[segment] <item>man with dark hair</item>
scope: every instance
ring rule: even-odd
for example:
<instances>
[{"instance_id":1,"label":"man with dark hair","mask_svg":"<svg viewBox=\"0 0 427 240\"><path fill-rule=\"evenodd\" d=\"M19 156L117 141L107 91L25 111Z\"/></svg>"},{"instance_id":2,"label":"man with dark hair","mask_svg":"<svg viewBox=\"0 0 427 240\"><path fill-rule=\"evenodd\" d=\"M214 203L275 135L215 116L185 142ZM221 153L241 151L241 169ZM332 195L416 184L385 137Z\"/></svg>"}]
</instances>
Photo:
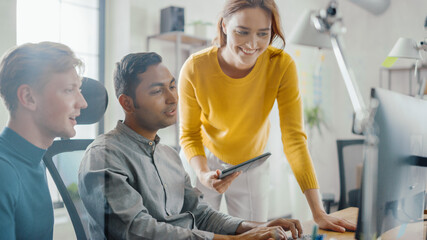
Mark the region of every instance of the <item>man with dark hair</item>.
<instances>
[{"instance_id":1,"label":"man with dark hair","mask_svg":"<svg viewBox=\"0 0 427 240\"><path fill-rule=\"evenodd\" d=\"M176 81L156 53L137 53L127 55L117 65L115 75L116 94L120 104L125 112L125 121L118 121L115 129L98 137L87 149L79 170L79 191L85 206L91 216L89 224L92 238L97 239L199 239L286 239L285 230L291 230L294 238L302 232L299 220L279 219L265 223L249 222L220 213L212 209L207 203L203 202L201 192L191 186L190 180L183 167L177 152L171 148L160 143L157 131L176 122L178 96L176 89ZM226 178L224 182L229 182L239 174Z\"/></svg>"},{"instance_id":2,"label":"man with dark hair","mask_svg":"<svg viewBox=\"0 0 427 240\"><path fill-rule=\"evenodd\" d=\"M25 44L12 49L3 58L0 64L0 92L10 113L9 122L0 135L0 239L53 239L53 209L49 191L46 180L45 168L41 160L46 150L52 143L55 137L62 137L69 138L75 135L76 118L80 113L80 109L87 107L87 103L80 92L81 80L75 68L82 67L82 62L76 58L70 48L62 44L49 42L44 42L37 44Z\"/></svg>"}]
</instances>

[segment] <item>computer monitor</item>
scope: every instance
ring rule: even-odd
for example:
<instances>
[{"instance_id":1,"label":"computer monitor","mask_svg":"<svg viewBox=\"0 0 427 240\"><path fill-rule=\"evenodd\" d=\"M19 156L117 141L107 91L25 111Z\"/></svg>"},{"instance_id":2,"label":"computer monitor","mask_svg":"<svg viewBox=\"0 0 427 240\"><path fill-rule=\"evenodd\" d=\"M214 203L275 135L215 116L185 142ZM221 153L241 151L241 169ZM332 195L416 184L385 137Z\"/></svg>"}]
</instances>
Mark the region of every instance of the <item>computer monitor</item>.
<instances>
[{"instance_id":1,"label":"computer monitor","mask_svg":"<svg viewBox=\"0 0 427 240\"><path fill-rule=\"evenodd\" d=\"M371 138L369 142L377 142L376 146L365 145L365 158L362 185L361 205L359 211L356 239L372 239L372 236L379 236L390 229L410 223L423 221L423 213L425 197L425 174L427 169L416 165L425 165L427 153L427 101L382 89L376 88L371 90L371 101L378 103L372 128L374 135L367 134L366 138Z\"/></svg>"}]
</instances>

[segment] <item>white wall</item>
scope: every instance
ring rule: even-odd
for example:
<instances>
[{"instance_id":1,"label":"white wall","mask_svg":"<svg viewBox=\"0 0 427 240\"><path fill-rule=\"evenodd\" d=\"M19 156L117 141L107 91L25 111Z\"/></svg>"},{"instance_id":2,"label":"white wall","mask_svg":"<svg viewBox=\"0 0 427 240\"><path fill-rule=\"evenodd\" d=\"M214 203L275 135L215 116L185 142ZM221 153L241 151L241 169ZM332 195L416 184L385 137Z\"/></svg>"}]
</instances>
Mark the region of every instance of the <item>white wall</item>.
<instances>
[{"instance_id":1,"label":"white wall","mask_svg":"<svg viewBox=\"0 0 427 240\"><path fill-rule=\"evenodd\" d=\"M3 56L6 51L12 47L16 45L16 0L2 0L0 3L0 36L1 34L0 41L0 56ZM0 129L3 129L7 122L9 117L8 111L2 99L0 101Z\"/></svg>"},{"instance_id":2,"label":"white wall","mask_svg":"<svg viewBox=\"0 0 427 240\"><path fill-rule=\"evenodd\" d=\"M130 28L131 24L130 17L131 8L129 0L108 0L106 3L106 25L105 54L105 85L108 91L109 101L105 115L105 133L115 127L118 119L123 119L124 114L116 98L114 88L113 75L115 63L119 62L121 58L130 52L130 39L131 33Z\"/></svg>"}]
</instances>

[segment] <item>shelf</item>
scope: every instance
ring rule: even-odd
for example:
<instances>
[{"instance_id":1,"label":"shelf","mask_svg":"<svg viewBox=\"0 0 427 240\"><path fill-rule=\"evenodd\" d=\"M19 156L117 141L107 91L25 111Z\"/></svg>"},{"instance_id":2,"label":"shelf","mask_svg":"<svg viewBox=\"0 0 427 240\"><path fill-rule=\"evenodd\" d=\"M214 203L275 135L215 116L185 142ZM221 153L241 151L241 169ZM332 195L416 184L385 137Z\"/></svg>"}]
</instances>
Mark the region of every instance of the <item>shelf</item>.
<instances>
[{"instance_id":1,"label":"shelf","mask_svg":"<svg viewBox=\"0 0 427 240\"><path fill-rule=\"evenodd\" d=\"M146 51L150 51L150 42L153 40L167 41L175 45L174 47L175 49L174 53L175 63L175 69L173 73L176 77L179 75L180 70L182 66L183 56L183 49L186 58L193 52L198 48L205 47L209 46L211 41L207 39L186 34L180 31L175 31L153 35L147 37L146 47ZM179 134L178 121L175 127L175 142L173 144L177 150L180 149L179 142Z\"/></svg>"},{"instance_id":2,"label":"shelf","mask_svg":"<svg viewBox=\"0 0 427 240\"><path fill-rule=\"evenodd\" d=\"M399 91L402 93L415 96L418 92L417 87L420 87L422 83L422 79L426 77L425 74L427 69L427 65L424 63L418 65L416 79L414 77L415 64L407 67L401 67L387 68L381 67L379 73L379 86L386 88L385 84L383 82L385 79L388 90L392 90L392 83L393 75L399 76L400 80L408 81L408 91ZM416 87L414 90L413 87L414 82ZM407 77L404 77L405 73L407 74Z\"/></svg>"},{"instance_id":3,"label":"shelf","mask_svg":"<svg viewBox=\"0 0 427 240\"><path fill-rule=\"evenodd\" d=\"M211 41L208 39L202 38L186 34L183 32L177 31L173 31L175 32L160 33L162 34L153 35L146 37L149 39L155 39L172 42L175 43L179 40L179 37L181 40L181 44L183 44L190 45L195 47L200 46L205 46Z\"/></svg>"},{"instance_id":4,"label":"shelf","mask_svg":"<svg viewBox=\"0 0 427 240\"><path fill-rule=\"evenodd\" d=\"M413 66L403 67L396 67L392 68L394 67L389 68L381 67L380 70L385 71L407 71L414 70L415 66L416 65L411 65ZM427 65L423 64L419 65L417 69L420 70L422 70L427 69Z\"/></svg>"}]
</instances>

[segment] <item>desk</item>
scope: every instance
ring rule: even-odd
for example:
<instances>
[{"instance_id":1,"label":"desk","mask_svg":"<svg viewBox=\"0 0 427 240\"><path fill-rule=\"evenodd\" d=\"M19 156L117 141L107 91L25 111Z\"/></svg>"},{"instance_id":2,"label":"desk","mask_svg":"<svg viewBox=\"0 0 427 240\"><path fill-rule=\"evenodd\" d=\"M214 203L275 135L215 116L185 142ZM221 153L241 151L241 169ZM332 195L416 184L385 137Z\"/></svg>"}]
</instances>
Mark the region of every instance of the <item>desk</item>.
<instances>
[{"instance_id":1,"label":"desk","mask_svg":"<svg viewBox=\"0 0 427 240\"><path fill-rule=\"evenodd\" d=\"M427 222L420 222L408 224L405 231L403 235L399 236L399 231L402 229L399 227L394 228L384 233L381 238L382 240L401 239L409 239L413 240L422 239L426 239ZM335 212L330 214L332 216L339 217L347 220L353 223L357 224L358 208L351 207L340 211ZM323 230L319 230L319 234L326 234L326 239L334 238L338 240L354 240L355 232L350 232L340 233L329 231ZM309 221L302 223L304 234L311 234L314 225L314 221ZM423 218L427 217L426 213Z\"/></svg>"}]
</instances>

